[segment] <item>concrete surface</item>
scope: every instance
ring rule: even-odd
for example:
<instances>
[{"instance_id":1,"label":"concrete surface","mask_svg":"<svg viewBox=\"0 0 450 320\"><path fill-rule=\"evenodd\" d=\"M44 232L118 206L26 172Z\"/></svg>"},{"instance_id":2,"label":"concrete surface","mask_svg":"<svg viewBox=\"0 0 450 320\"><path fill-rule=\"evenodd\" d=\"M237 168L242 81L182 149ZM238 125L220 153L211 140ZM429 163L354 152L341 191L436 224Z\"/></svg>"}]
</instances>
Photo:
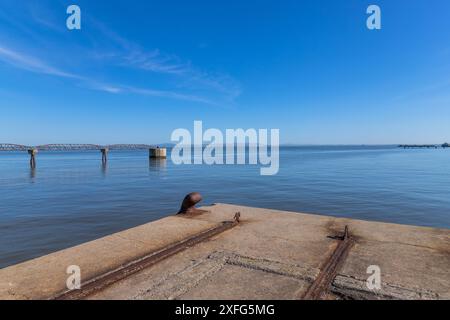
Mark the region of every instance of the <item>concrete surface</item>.
<instances>
[{"instance_id":1,"label":"concrete surface","mask_svg":"<svg viewBox=\"0 0 450 320\"><path fill-rule=\"evenodd\" d=\"M207 213L193 216L173 216L53 254L0 270L0 299L48 299L66 290L66 268L70 265L80 265L83 282L92 279L176 242L218 225L223 221L232 219L236 211L241 213L241 224L113 284L91 295L89 299L300 299L317 277L339 242L336 236L341 234L347 224L355 243L330 286L328 292L324 292L321 299L450 299L450 230L399 225L303 214L222 204L203 208ZM371 290L366 286L367 268L372 265L380 266L381 273L381 290Z\"/></svg>"}]
</instances>

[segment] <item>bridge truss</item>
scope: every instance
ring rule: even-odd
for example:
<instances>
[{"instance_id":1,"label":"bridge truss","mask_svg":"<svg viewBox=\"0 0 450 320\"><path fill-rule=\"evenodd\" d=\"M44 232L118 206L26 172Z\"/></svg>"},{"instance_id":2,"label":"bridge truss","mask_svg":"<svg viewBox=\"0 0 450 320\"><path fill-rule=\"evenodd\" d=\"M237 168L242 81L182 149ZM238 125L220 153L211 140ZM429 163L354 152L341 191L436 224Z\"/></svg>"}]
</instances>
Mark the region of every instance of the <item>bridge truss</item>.
<instances>
[{"instance_id":1,"label":"bridge truss","mask_svg":"<svg viewBox=\"0 0 450 320\"><path fill-rule=\"evenodd\" d=\"M80 151L99 150L103 149L116 150L142 150L154 148L155 146L144 144L118 144L108 145L82 144L50 144L35 146L30 146L15 144L4 143L0 143L0 151L26 151L36 149L39 151Z\"/></svg>"}]
</instances>

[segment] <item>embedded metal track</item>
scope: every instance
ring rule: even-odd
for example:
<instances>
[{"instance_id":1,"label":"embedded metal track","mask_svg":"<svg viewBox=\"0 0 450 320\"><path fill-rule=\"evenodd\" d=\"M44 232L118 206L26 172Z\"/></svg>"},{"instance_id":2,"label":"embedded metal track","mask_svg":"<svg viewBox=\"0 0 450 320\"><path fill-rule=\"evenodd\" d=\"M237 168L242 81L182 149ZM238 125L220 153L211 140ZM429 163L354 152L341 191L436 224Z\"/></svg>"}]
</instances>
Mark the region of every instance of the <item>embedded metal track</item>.
<instances>
[{"instance_id":1,"label":"embedded metal track","mask_svg":"<svg viewBox=\"0 0 450 320\"><path fill-rule=\"evenodd\" d=\"M56 296L51 299L54 300L75 300L82 299L97 292L102 290L108 286L129 276L154 265L161 261L208 239L232 228L238 225L240 220L240 213L237 213L233 221L227 221L223 222L218 226L205 231L186 239L171 245L161 250L152 253L142 258L129 263L119 268L83 283L81 289L68 291Z\"/></svg>"},{"instance_id":2,"label":"embedded metal track","mask_svg":"<svg viewBox=\"0 0 450 320\"><path fill-rule=\"evenodd\" d=\"M316 300L321 298L321 296L329 290L331 284L340 268L341 268L354 242L350 236L348 230L348 226L346 226L343 237L333 253L330 258L328 258L319 274L316 279L311 285L305 293L302 298L306 300Z\"/></svg>"}]
</instances>

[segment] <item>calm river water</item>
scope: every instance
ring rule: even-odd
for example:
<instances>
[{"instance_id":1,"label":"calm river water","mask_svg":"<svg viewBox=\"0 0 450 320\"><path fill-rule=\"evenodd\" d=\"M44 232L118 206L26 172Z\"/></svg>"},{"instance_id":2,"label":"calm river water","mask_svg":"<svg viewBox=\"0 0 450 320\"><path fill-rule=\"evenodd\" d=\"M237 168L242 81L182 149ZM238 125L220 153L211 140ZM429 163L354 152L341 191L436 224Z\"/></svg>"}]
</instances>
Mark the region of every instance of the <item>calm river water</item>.
<instances>
[{"instance_id":1,"label":"calm river water","mask_svg":"<svg viewBox=\"0 0 450 320\"><path fill-rule=\"evenodd\" d=\"M202 192L205 204L219 202L353 218L415 225L450 228L450 149L404 150L389 146L373 147L282 147L280 151L280 170L277 176L259 176L259 166L234 165L224 166L190 165L175 166L169 158L165 161L149 161L147 151L111 152L107 166L102 166L100 152L39 153L37 157L37 168L30 171L27 153L0 153L0 268L33 258L169 215L177 211L181 201L186 194L193 191Z\"/></svg>"}]
</instances>

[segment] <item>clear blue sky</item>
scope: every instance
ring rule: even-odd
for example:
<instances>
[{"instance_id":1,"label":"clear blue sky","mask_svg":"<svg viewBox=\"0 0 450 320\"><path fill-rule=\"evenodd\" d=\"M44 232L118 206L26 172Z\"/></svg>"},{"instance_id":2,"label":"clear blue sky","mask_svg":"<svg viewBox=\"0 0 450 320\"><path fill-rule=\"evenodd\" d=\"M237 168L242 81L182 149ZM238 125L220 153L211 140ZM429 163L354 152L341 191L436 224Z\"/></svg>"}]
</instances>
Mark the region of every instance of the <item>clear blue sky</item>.
<instances>
[{"instance_id":1,"label":"clear blue sky","mask_svg":"<svg viewBox=\"0 0 450 320\"><path fill-rule=\"evenodd\" d=\"M168 143L172 129L191 128L194 120L203 120L206 127L227 128L280 128L281 143L318 144L438 143L450 140L450 2L446 0L345 1L187 0L172 1L107 0L37 0L33 1L1 0L0 9L0 142L28 144L57 143ZM66 7L71 4L80 5L82 12L82 31L69 31L66 27ZM366 28L366 9L369 4L378 4L382 10L382 31L371 31Z\"/></svg>"}]
</instances>

